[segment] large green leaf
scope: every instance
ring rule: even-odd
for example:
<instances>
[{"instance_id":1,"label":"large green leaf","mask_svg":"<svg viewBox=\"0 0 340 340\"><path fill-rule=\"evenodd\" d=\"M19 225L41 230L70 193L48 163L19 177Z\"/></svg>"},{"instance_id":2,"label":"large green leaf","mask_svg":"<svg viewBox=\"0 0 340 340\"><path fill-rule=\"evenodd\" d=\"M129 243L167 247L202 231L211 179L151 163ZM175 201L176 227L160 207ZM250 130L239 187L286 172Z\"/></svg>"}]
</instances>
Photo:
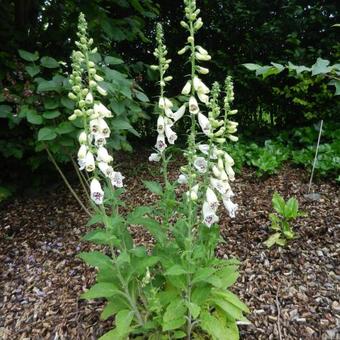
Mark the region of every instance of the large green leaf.
<instances>
[{"instance_id":1,"label":"large green leaf","mask_svg":"<svg viewBox=\"0 0 340 340\"><path fill-rule=\"evenodd\" d=\"M27 51L20 49L19 48L18 52L21 58L27 61L32 62L37 61L39 59L39 55L38 52L31 53Z\"/></svg>"},{"instance_id":2,"label":"large green leaf","mask_svg":"<svg viewBox=\"0 0 340 340\"><path fill-rule=\"evenodd\" d=\"M97 283L94 285L87 291L81 295L82 300L83 299L88 299L105 298L112 297L112 296L120 294L120 292L118 288L112 283L106 282L99 282L101 283Z\"/></svg>"},{"instance_id":3,"label":"large green leaf","mask_svg":"<svg viewBox=\"0 0 340 340\"><path fill-rule=\"evenodd\" d=\"M40 61L41 65L46 68L58 68L60 66L58 62L58 61L51 57L45 57L47 56L43 57L42 57Z\"/></svg>"},{"instance_id":4,"label":"large green leaf","mask_svg":"<svg viewBox=\"0 0 340 340\"><path fill-rule=\"evenodd\" d=\"M123 60L115 57L110 56L106 56L104 59L105 63L108 65L116 65L123 64L124 62Z\"/></svg>"},{"instance_id":5,"label":"large green leaf","mask_svg":"<svg viewBox=\"0 0 340 340\"><path fill-rule=\"evenodd\" d=\"M52 110L54 111L47 111L43 113L43 117L47 119L53 119L59 117L61 115L60 111L56 110Z\"/></svg>"},{"instance_id":6,"label":"large green leaf","mask_svg":"<svg viewBox=\"0 0 340 340\"><path fill-rule=\"evenodd\" d=\"M112 260L107 256L98 251L95 251L91 252L84 252L80 253L77 257L78 257L85 261L88 265L96 267L100 269L107 269L107 268L111 269L112 267Z\"/></svg>"},{"instance_id":7,"label":"large green leaf","mask_svg":"<svg viewBox=\"0 0 340 340\"><path fill-rule=\"evenodd\" d=\"M38 140L41 141L47 141L55 139L57 136L54 129L53 128L43 127L45 128L41 128L38 133Z\"/></svg>"},{"instance_id":8,"label":"large green leaf","mask_svg":"<svg viewBox=\"0 0 340 340\"><path fill-rule=\"evenodd\" d=\"M43 121L42 117L38 114L36 110L32 109L28 109L26 113L26 117L28 122L35 125L41 125Z\"/></svg>"},{"instance_id":9,"label":"large green leaf","mask_svg":"<svg viewBox=\"0 0 340 340\"><path fill-rule=\"evenodd\" d=\"M40 72L40 67L36 65L27 65L29 66L25 66L25 69L29 75L33 78L35 76Z\"/></svg>"},{"instance_id":10,"label":"large green leaf","mask_svg":"<svg viewBox=\"0 0 340 340\"><path fill-rule=\"evenodd\" d=\"M163 318L162 327L164 332L177 329L181 327L185 324L186 320L185 315L187 309L184 305L182 300L173 300L168 306L163 316Z\"/></svg>"},{"instance_id":11,"label":"large green leaf","mask_svg":"<svg viewBox=\"0 0 340 340\"><path fill-rule=\"evenodd\" d=\"M329 66L330 62L331 61L320 58L319 57L314 65L312 65L312 75L325 74L329 73L332 69L333 68Z\"/></svg>"},{"instance_id":12,"label":"large green leaf","mask_svg":"<svg viewBox=\"0 0 340 340\"><path fill-rule=\"evenodd\" d=\"M273 206L276 211L281 215L284 216L285 212L285 202L283 198L276 192L275 192L272 199Z\"/></svg>"},{"instance_id":13,"label":"large green leaf","mask_svg":"<svg viewBox=\"0 0 340 340\"><path fill-rule=\"evenodd\" d=\"M161 186L158 182L152 181L147 181L143 180L143 183L145 187L153 193L157 194L158 195L162 195L163 191L162 187Z\"/></svg>"}]
</instances>

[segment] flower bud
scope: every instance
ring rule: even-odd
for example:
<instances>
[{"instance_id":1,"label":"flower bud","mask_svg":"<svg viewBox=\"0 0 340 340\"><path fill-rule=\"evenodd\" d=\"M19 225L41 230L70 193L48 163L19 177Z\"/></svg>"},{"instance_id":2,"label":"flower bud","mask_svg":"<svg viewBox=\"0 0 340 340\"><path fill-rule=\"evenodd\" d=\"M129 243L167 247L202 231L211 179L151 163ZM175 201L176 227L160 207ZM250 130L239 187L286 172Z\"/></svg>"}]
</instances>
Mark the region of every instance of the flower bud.
<instances>
[{"instance_id":1,"label":"flower bud","mask_svg":"<svg viewBox=\"0 0 340 340\"><path fill-rule=\"evenodd\" d=\"M95 67L95 63L91 61L88 62L88 67L90 68L94 68Z\"/></svg>"},{"instance_id":2,"label":"flower bud","mask_svg":"<svg viewBox=\"0 0 340 340\"><path fill-rule=\"evenodd\" d=\"M72 121L76 119L77 117L77 115L73 114L67 118L71 121Z\"/></svg>"},{"instance_id":3,"label":"flower bud","mask_svg":"<svg viewBox=\"0 0 340 340\"><path fill-rule=\"evenodd\" d=\"M193 43L194 41L194 37L193 36L189 36L187 39L187 40L189 43Z\"/></svg>"},{"instance_id":4,"label":"flower bud","mask_svg":"<svg viewBox=\"0 0 340 340\"><path fill-rule=\"evenodd\" d=\"M89 90L86 88L84 88L81 92L82 95L85 96L89 93Z\"/></svg>"},{"instance_id":5,"label":"flower bud","mask_svg":"<svg viewBox=\"0 0 340 340\"><path fill-rule=\"evenodd\" d=\"M184 21L181 21L180 24L181 26L187 29L189 28L188 24Z\"/></svg>"},{"instance_id":6,"label":"flower bud","mask_svg":"<svg viewBox=\"0 0 340 340\"><path fill-rule=\"evenodd\" d=\"M100 82L104 80L103 77L102 77L97 74L96 75L95 73L94 78L97 82Z\"/></svg>"},{"instance_id":7,"label":"flower bud","mask_svg":"<svg viewBox=\"0 0 340 340\"><path fill-rule=\"evenodd\" d=\"M74 100L74 101L77 100L77 96L73 93L71 91L68 95L69 99Z\"/></svg>"},{"instance_id":8,"label":"flower bud","mask_svg":"<svg viewBox=\"0 0 340 340\"><path fill-rule=\"evenodd\" d=\"M189 48L190 47L186 46L185 47L178 51L178 55L181 55L185 53Z\"/></svg>"},{"instance_id":9,"label":"flower bud","mask_svg":"<svg viewBox=\"0 0 340 340\"><path fill-rule=\"evenodd\" d=\"M156 65L152 65L149 67L153 70L158 70L159 68L160 67Z\"/></svg>"},{"instance_id":10,"label":"flower bud","mask_svg":"<svg viewBox=\"0 0 340 340\"><path fill-rule=\"evenodd\" d=\"M85 131L82 131L79 135L78 140L80 144L84 144L87 143L87 135Z\"/></svg>"},{"instance_id":11,"label":"flower bud","mask_svg":"<svg viewBox=\"0 0 340 340\"><path fill-rule=\"evenodd\" d=\"M172 80L174 78L172 76L168 76L163 79L168 82Z\"/></svg>"}]
</instances>

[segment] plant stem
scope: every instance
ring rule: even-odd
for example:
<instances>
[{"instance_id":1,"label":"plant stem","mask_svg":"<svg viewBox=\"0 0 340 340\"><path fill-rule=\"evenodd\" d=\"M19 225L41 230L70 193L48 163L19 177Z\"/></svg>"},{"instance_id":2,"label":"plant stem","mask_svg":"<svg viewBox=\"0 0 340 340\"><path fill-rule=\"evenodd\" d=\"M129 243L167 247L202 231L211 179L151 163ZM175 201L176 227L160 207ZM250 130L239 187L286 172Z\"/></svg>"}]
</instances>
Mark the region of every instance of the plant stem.
<instances>
[{"instance_id":1,"label":"plant stem","mask_svg":"<svg viewBox=\"0 0 340 340\"><path fill-rule=\"evenodd\" d=\"M62 171L60 167L58 165L55 159L52 154L48 148L46 144L45 145L45 149L51 161L59 173L63 180L65 184L68 188L83 210L90 216L92 216L88 209L86 207L81 200L77 194L74 190Z\"/></svg>"}]
</instances>

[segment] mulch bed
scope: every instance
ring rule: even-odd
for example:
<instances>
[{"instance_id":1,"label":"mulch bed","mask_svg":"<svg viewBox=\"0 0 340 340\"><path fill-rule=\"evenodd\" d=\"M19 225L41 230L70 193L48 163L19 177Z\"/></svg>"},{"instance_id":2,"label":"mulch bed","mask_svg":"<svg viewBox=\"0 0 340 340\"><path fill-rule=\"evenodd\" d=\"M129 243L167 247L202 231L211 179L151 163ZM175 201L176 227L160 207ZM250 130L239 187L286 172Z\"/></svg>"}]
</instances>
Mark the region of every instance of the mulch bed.
<instances>
[{"instance_id":1,"label":"mulch bed","mask_svg":"<svg viewBox=\"0 0 340 340\"><path fill-rule=\"evenodd\" d=\"M240 209L236 218L231 220L224 212L221 222L222 234L226 242L217 248L217 254L222 257L238 257L242 262L240 278L233 289L249 307L251 311L249 318L253 325L241 325L241 339L340 339L339 322L340 308L338 291L340 275L338 264L339 239L337 233L340 223L339 188L335 183L320 182L313 187L321 194L321 200L317 202L308 200L303 196L307 189L308 176L304 171L286 166L279 174L266 179L258 179L252 170L246 169L238 176L233 186ZM105 322L98 319L104 303L79 300L79 295L94 282L95 272L75 257L81 251L87 251L95 247L80 240L86 231L87 217L61 184L59 189L32 197L18 198L2 207L0 217L0 339L96 339L111 327L112 319ZM295 225L298 238L290 242L287 247L267 249L263 243L270 235L268 213L272 212L271 197L275 190L287 197L294 195L298 198L302 210L308 213L307 217L300 218ZM131 206L151 202L155 198L142 186L141 179L154 179L159 166L138 162L147 156L136 153L128 160L121 158L121 171L128 174L126 182L126 198ZM135 231L134 237L140 242L150 242L149 236L140 229ZM176 178L178 171L174 170L171 178ZM174 169L178 169L179 165L173 164Z\"/></svg>"}]
</instances>

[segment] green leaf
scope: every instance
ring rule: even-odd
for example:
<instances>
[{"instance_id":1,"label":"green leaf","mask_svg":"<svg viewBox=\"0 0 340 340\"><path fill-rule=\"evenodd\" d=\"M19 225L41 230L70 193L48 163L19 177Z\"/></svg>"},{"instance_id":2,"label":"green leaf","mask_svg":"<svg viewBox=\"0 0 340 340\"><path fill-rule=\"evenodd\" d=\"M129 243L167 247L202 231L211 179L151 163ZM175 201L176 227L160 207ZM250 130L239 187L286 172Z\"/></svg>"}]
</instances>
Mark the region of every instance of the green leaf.
<instances>
[{"instance_id":1,"label":"green leaf","mask_svg":"<svg viewBox=\"0 0 340 340\"><path fill-rule=\"evenodd\" d=\"M39 125L42 124L43 120L41 116L36 113L38 112L32 109L28 109L26 113L26 117L28 122L35 125Z\"/></svg>"},{"instance_id":2,"label":"green leaf","mask_svg":"<svg viewBox=\"0 0 340 340\"><path fill-rule=\"evenodd\" d=\"M38 140L41 141L47 141L55 139L57 136L57 135L54 130L54 129L46 127L42 128L41 128L38 133Z\"/></svg>"},{"instance_id":3,"label":"green leaf","mask_svg":"<svg viewBox=\"0 0 340 340\"><path fill-rule=\"evenodd\" d=\"M177 265L174 265L166 271L164 275L175 276L189 273L181 266L176 264Z\"/></svg>"},{"instance_id":4,"label":"green leaf","mask_svg":"<svg viewBox=\"0 0 340 340\"><path fill-rule=\"evenodd\" d=\"M329 73L332 69L332 67L329 67L330 62L331 61L320 58L319 57L314 65L312 65L312 75L314 76L320 74L325 74Z\"/></svg>"},{"instance_id":5,"label":"green leaf","mask_svg":"<svg viewBox=\"0 0 340 340\"><path fill-rule=\"evenodd\" d=\"M76 256L80 258L89 265L101 269L111 269L112 267L112 263L111 258L97 251L92 251L94 252L83 252Z\"/></svg>"},{"instance_id":6,"label":"green leaf","mask_svg":"<svg viewBox=\"0 0 340 340\"><path fill-rule=\"evenodd\" d=\"M12 110L11 106L7 105L0 105L0 118L7 118L8 116L12 111Z\"/></svg>"},{"instance_id":7,"label":"green leaf","mask_svg":"<svg viewBox=\"0 0 340 340\"><path fill-rule=\"evenodd\" d=\"M40 61L41 65L46 68L58 68L60 65L54 58L50 57L42 57Z\"/></svg>"},{"instance_id":8,"label":"green leaf","mask_svg":"<svg viewBox=\"0 0 340 340\"><path fill-rule=\"evenodd\" d=\"M183 326L186 322L185 315L187 308L183 305L183 301L181 300L173 300L168 306L163 316L163 319L162 328L164 332L177 329Z\"/></svg>"},{"instance_id":9,"label":"green leaf","mask_svg":"<svg viewBox=\"0 0 340 340\"><path fill-rule=\"evenodd\" d=\"M329 80L328 85L335 86L335 91L334 95L336 96L340 95L340 80L336 80L334 79L330 81Z\"/></svg>"},{"instance_id":10,"label":"green leaf","mask_svg":"<svg viewBox=\"0 0 340 340\"><path fill-rule=\"evenodd\" d=\"M114 235L107 232L106 230L102 229L96 229L86 234L83 238L84 240L98 244L110 245L113 241L117 240L117 237Z\"/></svg>"},{"instance_id":11,"label":"green leaf","mask_svg":"<svg viewBox=\"0 0 340 340\"><path fill-rule=\"evenodd\" d=\"M201 305L206 301L209 296L212 288L206 285L205 286L201 286L194 288L193 293L192 291L191 301L197 304L197 305Z\"/></svg>"},{"instance_id":12,"label":"green leaf","mask_svg":"<svg viewBox=\"0 0 340 340\"><path fill-rule=\"evenodd\" d=\"M261 67L262 66L257 64L251 63L244 63L246 64L241 64L249 70L251 71L255 71Z\"/></svg>"},{"instance_id":13,"label":"green leaf","mask_svg":"<svg viewBox=\"0 0 340 340\"><path fill-rule=\"evenodd\" d=\"M75 105L74 101L73 101L70 99L66 97L62 97L61 100L61 104L65 107L71 110L73 110Z\"/></svg>"},{"instance_id":14,"label":"green leaf","mask_svg":"<svg viewBox=\"0 0 340 340\"><path fill-rule=\"evenodd\" d=\"M276 211L283 216L284 216L285 210L285 202L283 198L276 192L275 192L272 199L273 206Z\"/></svg>"},{"instance_id":15,"label":"green leaf","mask_svg":"<svg viewBox=\"0 0 340 340\"><path fill-rule=\"evenodd\" d=\"M225 326L222 321L217 318L213 315L206 311L205 311L201 313L200 320L200 327L210 335L212 340L236 340L234 339L229 337Z\"/></svg>"},{"instance_id":16,"label":"green leaf","mask_svg":"<svg viewBox=\"0 0 340 340\"><path fill-rule=\"evenodd\" d=\"M175 331L173 334L172 338L175 339L181 339L186 337L187 336L185 332L181 331Z\"/></svg>"},{"instance_id":17,"label":"green leaf","mask_svg":"<svg viewBox=\"0 0 340 340\"><path fill-rule=\"evenodd\" d=\"M61 88L60 84L57 81L53 80L48 81L46 80L40 80L38 84L37 91L39 93L43 92L47 92L54 91L59 92Z\"/></svg>"},{"instance_id":18,"label":"green leaf","mask_svg":"<svg viewBox=\"0 0 340 340\"><path fill-rule=\"evenodd\" d=\"M120 292L116 286L112 283L106 282L99 282L101 283L97 283L90 288L89 290L82 294L81 293L81 298L83 299L87 299L106 298L111 297L115 295L120 294Z\"/></svg>"},{"instance_id":19,"label":"green leaf","mask_svg":"<svg viewBox=\"0 0 340 340\"><path fill-rule=\"evenodd\" d=\"M107 65L116 65L123 64L124 62L123 60L115 57L110 56L106 56L104 60Z\"/></svg>"},{"instance_id":20,"label":"green leaf","mask_svg":"<svg viewBox=\"0 0 340 340\"><path fill-rule=\"evenodd\" d=\"M149 99L143 92L136 90L135 93L136 96L140 101L145 102L149 102Z\"/></svg>"},{"instance_id":21,"label":"green leaf","mask_svg":"<svg viewBox=\"0 0 340 340\"><path fill-rule=\"evenodd\" d=\"M32 78L40 72L40 67L36 65L29 65L24 67L26 71Z\"/></svg>"},{"instance_id":22,"label":"green leaf","mask_svg":"<svg viewBox=\"0 0 340 340\"><path fill-rule=\"evenodd\" d=\"M201 309L197 304L190 302L191 303L187 303L187 306L191 314L194 319L197 319L198 315L199 316Z\"/></svg>"},{"instance_id":23,"label":"green leaf","mask_svg":"<svg viewBox=\"0 0 340 340\"><path fill-rule=\"evenodd\" d=\"M71 122L65 121L66 122L62 122L57 126L56 131L59 135L66 134L73 132L75 129Z\"/></svg>"},{"instance_id":24,"label":"green leaf","mask_svg":"<svg viewBox=\"0 0 340 340\"><path fill-rule=\"evenodd\" d=\"M228 266L230 267L222 268L224 269L217 271L215 275L216 275L220 278L221 282L221 286L224 288L228 288L234 284L237 280L239 276L239 273L236 266Z\"/></svg>"},{"instance_id":25,"label":"green leaf","mask_svg":"<svg viewBox=\"0 0 340 340\"><path fill-rule=\"evenodd\" d=\"M287 201L287 202L285 206L285 211L284 216L289 219L293 219L297 217L298 215L298 202L296 198L292 197Z\"/></svg>"},{"instance_id":26,"label":"green leaf","mask_svg":"<svg viewBox=\"0 0 340 340\"><path fill-rule=\"evenodd\" d=\"M138 132L133 128L129 122L124 120L120 118L115 118L117 119L113 119L112 122L113 129L118 130L127 130L132 133L138 137L140 136Z\"/></svg>"},{"instance_id":27,"label":"green leaf","mask_svg":"<svg viewBox=\"0 0 340 340\"><path fill-rule=\"evenodd\" d=\"M163 194L163 190L161 186L158 182L152 181L147 181L143 180L143 183L146 188L153 193L158 194L156 195L161 195Z\"/></svg>"},{"instance_id":28,"label":"green leaf","mask_svg":"<svg viewBox=\"0 0 340 340\"><path fill-rule=\"evenodd\" d=\"M60 116L62 114L59 111L55 110L51 111L48 111L43 113L43 117L47 119L53 119Z\"/></svg>"},{"instance_id":29,"label":"green leaf","mask_svg":"<svg viewBox=\"0 0 340 340\"><path fill-rule=\"evenodd\" d=\"M212 268L201 268L196 271L192 280L192 284L194 284L202 281L206 281L207 278L211 276L211 275L215 273L216 269Z\"/></svg>"},{"instance_id":30,"label":"green leaf","mask_svg":"<svg viewBox=\"0 0 340 340\"><path fill-rule=\"evenodd\" d=\"M276 233L270 236L264 243L268 248L272 247L276 242L277 244L278 239L279 239L281 234L279 232L277 233Z\"/></svg>"},{"instance_id":31,"label":"green leaf","mask_svg":"<svg viewBox=\"0 0 340 340\"><path fill-rule=\"evenodd\" d=\"M216 296L222 298L226 301L234 305L235 306L239 309L246 313L248 313L250 312L247 306L233 293L227 290L225 291L215 291L214 294Z\"/></svg>"},{"instance_id":32,"label":"green leaf","mask_svg":"<svg viewBox=\"0 0 340 340\"><path fill-rule=\"evenodd\" d=\"M39 55L38 52L34 52L34 54L24 50L20 49L19 48L18 52L21 58L27 61L32 62L37 61L39 59Z\"/></svg>"}]
</instances>

